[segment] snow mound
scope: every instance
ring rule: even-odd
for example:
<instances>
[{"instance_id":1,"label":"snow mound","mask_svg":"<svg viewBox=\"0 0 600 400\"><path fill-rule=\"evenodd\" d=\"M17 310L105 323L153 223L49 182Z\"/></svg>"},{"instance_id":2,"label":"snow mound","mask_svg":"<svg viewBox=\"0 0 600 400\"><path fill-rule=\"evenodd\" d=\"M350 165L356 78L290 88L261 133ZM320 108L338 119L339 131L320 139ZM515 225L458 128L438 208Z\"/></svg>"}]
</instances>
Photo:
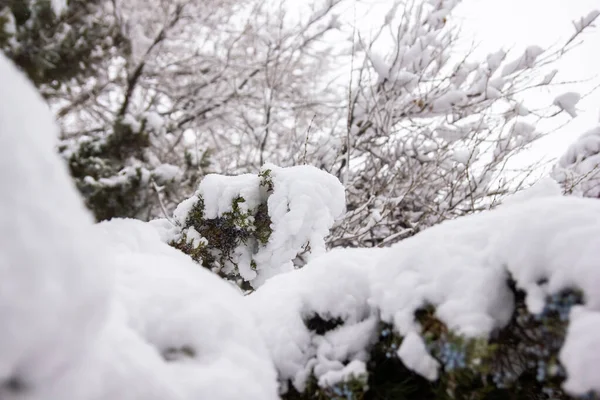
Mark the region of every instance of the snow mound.
<instances>
[{"instance_id":1,"label":"snow mound","mask_svg":"<svg viewBox=\"0 0 600 400\"><path fill-rule=\"evenodd\" d=\"M0 318L2 322L0 333L0 398L5 399L26 389L32 392L40 390L74 366L77 360L85 356L85 350L93 340L105 318L111 273L105 262L105 256L96 246L91 217L85 208L64 166L53 149L58 130L45 103L25 77L0 53L0 85L2 89L0 100L0 183L2 187L0 225L2 240L0 244Z\"/></svg>"},{"instance_id":2,"label":"snow mound","mask_svg":"<svg viewBox=\"0 0 600 400\"><path fill-rule=\"evenodd\" d=\"M388 250L382 249L337 249L315 259L301 269L274 277L246 298L254 313L262 336L267 339L267 346L279 373L279 379L285 384L290 380L297 390L302 391L313 369L320 385L329 386L346 379L364 368L367 357L366 349L373 338L378 320L368 304L369 293L368 274L375 261ZM317 316L324 320L339 320L339 326L321 333L318 328L311 329L309 321Z\"/></svg>"},{"instance_id":3,"label":"snow mound","mask_svg":"<svg viewBox=\"0 0 600 400\"><path fill-rule=\"evenodd\" d=\"M156 350L126 325L125 310L114 301L110 318L98 333L98 337L74 370L56 380L42 391L28 394L24 397L17 397L18 400L62 400L67 399L90 400L184 400L188 399L181 388L174 384L175 380L167 365Z\"/></svg>"},{"instance_id":4,"label":"snow mound","mask_svg":"<svg viewBox=\"0 0 600 400\"><path fill-rule=\"evenodd\" d=\"M126 323L130 333L139 342L138 347L147 347L146 353L159 354L155 376L171 376L171 385L184 395L184 399L203 398L230 400L243 398L260 400L277 398L276 374L268 353L241 295L234 287L192 261L183 253L163 243L151 225L135 220L113 220L98 225L110 247L117 267L117 279L116 298L125 311Z\"/></svg>"}]
</instances>

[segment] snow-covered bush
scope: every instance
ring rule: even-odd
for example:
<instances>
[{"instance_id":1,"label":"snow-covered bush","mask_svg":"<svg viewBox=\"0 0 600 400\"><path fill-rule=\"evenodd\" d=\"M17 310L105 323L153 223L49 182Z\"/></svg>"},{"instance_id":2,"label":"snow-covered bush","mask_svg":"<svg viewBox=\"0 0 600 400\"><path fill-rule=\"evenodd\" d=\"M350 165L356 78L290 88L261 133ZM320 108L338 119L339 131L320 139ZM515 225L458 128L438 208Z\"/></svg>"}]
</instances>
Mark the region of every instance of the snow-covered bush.
<instances>
[{"instance_id":1,"label":"snow-covered bush","mask_svg":"<svg viewBox=\"0 0 600 400\"><path fill-rule=\"evenodd\" d=\"M176 209L172 219L152 222L166 228L166 242L190 255L194 261L245 288L250 284L256 288L270 277L283 272L292 271L296 258L319 255L325 251L325 238L334 222L344 211L345 205L344 189L336 178L311 166L301 166L281 168L267 163L257 175L250 174L235 176L207 175L201 182L195 195L181 203Z\"/></svg>"},{"instance_id":2,"label":"snow-covered bush","mask_svg":"<svg viewBox=\"0 0 600 400\"><path fill-rule=\"evenodd\" d=\"M101 0L25 0L5 1L0 3L0 49L19 66L38 87L46 98L63 98L64 92L60 90L66 84L71 87L67 91L74 90L88 80L95 78L106 65L107 55L125 51L128 43L119 28L117 19L107 11L106 2Z\"/></svg>"},{"instance_id":3,"label":"snow-covered bush","mask_svg":"<svg viewBox=\"0 0 600 400\"><path fill-rule=\"evenodd\" d=\"M600 204L593 200L553 195L542 195L512 202L492 211L440 224L386 249L357 249L335 250L299 270L275 277L248 297L277 368L286 399L337 398L501 398L513 394L520 398L543 396L558 398L598 394L600 377L594 366L598 359L599 272L596 250L600 244Z\"/></svg>"},{"instance_id":4,"label":"snow-covered bush","mask_svg":"<svg viewBox=\"0 0 600 400\"><path fill-rule=\"evenodd\" d=\"M149 122L149 118L145 117L140 121L135 120L130 114L117 120L109 132L105 132L101 135L91 135L61 142L59 149L61 156L67 160L71 174L78 188L84 197L87 205L98 221L106 220L116 216L143 219L147 219L153 212L153 208L171 200L175 191L182 185L183 171L174 165L162 163L151 156L149 150L160 131Z\"/></svg>"}]
</instances>

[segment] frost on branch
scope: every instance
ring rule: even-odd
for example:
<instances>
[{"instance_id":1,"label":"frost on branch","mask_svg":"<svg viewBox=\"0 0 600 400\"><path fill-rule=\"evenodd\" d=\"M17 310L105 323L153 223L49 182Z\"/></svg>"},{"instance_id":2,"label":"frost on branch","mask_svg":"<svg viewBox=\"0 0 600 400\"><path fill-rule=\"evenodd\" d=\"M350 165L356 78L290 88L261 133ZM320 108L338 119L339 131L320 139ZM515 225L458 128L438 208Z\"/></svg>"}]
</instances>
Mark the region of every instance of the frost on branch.
<instances>
[{"instance_id":1,"label":"frost on branch","mask_svg":"<svg viewBox=\"0 0 600 400\"><path fill-rule=\"evenodd\" d=\"M567 150L555 166L553 170L553 176L561 185L566 192L580 196L596 198L600 197L600 126L590 130L579 137Z\"/></svg>"},{"instance_id":2,"label":"frost on branch","mask_svg":"<svg viewBox=\"0 0 600 400\"><path fill-rule=\"evenodd\" d=\"M592 10L585 16L580 18L579 20L573 21L576 33L582 32L586 27L592 26L595 21L600 15L600 10Z\"/></svg>"},{"instance_id":3,"label":"frost on branch","mask_svg":"<svg viewBox=\"0 0 600 400\"><path fill-rule=\"evenodd\" d=\"M458 1L395 2L385 19L385 28L362 34L356 44L355 60L364 55L364 62L353 76L349 106L349 127L341 136L343 145L335 169L347 188L348 212L344 221L336 225L330 238L332 246L355 246L370 247L391 244L445 220L483 210L499 203L523 184L530 170L537 168L534 162L511 175L511 179L505 179L510 160L546 134L536 122L558 115L556 107L575 116L578 95L570 94L557 98L556 105L535 112L524 94L530 90L555 84L555 70L544 77L542 71L561 58L584 30L590 27L595 14L585 18L575 34L556 47L547 49L531 46L513 53L498 49L481 58L457 48L460 41L459 24L453 23L452 12Z\"/></svg>"},{"instance_id":4,"label":"frost on branch","mask_svg":"<svg viewBox=\"0 0 600 400\"><path fill-rule=\"evenodd\" d=\"M510 62L503 67L502 71L501 76L504 77L508 76L522 70L534 67L537 59L544 51L541 47L537 46L531 46L526 49L522 55L515 60Z\"/></svg>"},{"instance_id":5,"label":"frost on branch","mask_svg":"<svg viewBox=\"0 0 600 400\"><path fill-rule=\"evenodd\" d=\"M174 214L175 233L170 239L172 245L190 255L195 261L244 287L248 283L256 288L269 278L277 274L293 270L295 258L320 254L326 249L324 240L335 220L343 213L345 205L344 189L336 178L311 166L301 166L281 168L267 163L257 175L248 174L237 176L208 175L202 180L195 195L180 204Z\"/></svg>"},{"instance_id":6,"label":"frost on branch","mask_svg":"<svg viewBox=\"0 0 600 400\"><path fill-rule=\"evenodd\" d=\"M286 399L301 399L319 395L332 397L350 391L354 399L376 395L393 398L392 390L413 390L423 398L433 398L439 389L456 400L475 393L517 394L524 397L542 393L552 397L567 398L598 390L599 375L594 365L598 348L596 321L598 316L600 275L596 256L600 235L600 204L593 200L560 196L546 186L492 211L443 223L402 241L389 249L373 250L336 250L300 269L272 279L247 298L257 315L263 335L270 338L268 346L279 372Z\"/></svg>"}]
</instances>

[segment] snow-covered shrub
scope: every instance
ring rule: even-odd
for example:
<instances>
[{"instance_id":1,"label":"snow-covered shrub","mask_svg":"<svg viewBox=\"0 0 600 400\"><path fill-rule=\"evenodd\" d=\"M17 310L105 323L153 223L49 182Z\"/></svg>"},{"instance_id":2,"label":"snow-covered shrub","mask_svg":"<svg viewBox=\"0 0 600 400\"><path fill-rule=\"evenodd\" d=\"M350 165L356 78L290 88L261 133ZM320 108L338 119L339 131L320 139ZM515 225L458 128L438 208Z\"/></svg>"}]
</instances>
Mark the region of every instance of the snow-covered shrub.
<instances>
[{"instance_id":1,"label":"snow-covered shrub","mask_svg":"<svg viewBox=\"0 0 600 400\"><path fill-rule=\"evenodd\" d=\"M183 172L179 167L159 162L149 150L160 130L149 123L148 117L144 116L138 120L129 114L115 122L110 132L103 132L61 141L59 148L61 155L67 160L71 174L88 207L94 214L98 222L115 217L125 217L145 219L154 212L152 207L157 207L164 202L171 201L172 193L182 184Z\"/></svg>"},{"instance_id":2,"label":"snow-covered shrub","mask_svg":"<svg viewBox=\"0 0 600 400\"><path fill-rule=\"evenodd\" d=\"M330 252L308 263L304 268L272 278L246 299L255 312L259 328L264 336L270 338L266 342L279 373L282 389L299 392L321 388L326 391L330 387L349 378L361 379L366 377L366 364L369 360L368 349L375 339L375 330L378 324L377 315L367 302L370 296L368 277L371 267L388 249L339 249ZM317 385L311 384L312 377Z\"/></svg>"},{"instance_id":3,"label":"snow-covered shrub","mask_svg":"<svg viewBox=\"0 0 600 400\"><path fill-rule=\"evenodd\" d=\"M600 205L594 200L545 194L535 195L506 203L496 210L439 224L385 250L335 250L298 270L273 278L248 297L279 373L285 399L332 398L441 398L496 398L515 393L521 398L540 396L559 398L598 394L600 378L595 367L600 349L597 339L600 277L596 253L600 245Z\"/></svg>"},{"instance_id":4,"label":"snow-covered shrub","mask_svg":"<svg viewBox=\"0 0 600 400\"><path fill-rule=\"evenodd\" d=\"M600 126L590 130L582 135L568 148L566 152L559 160L553 171L553 176L561 185L566 193L587 197L596 198L600 198Z\"/></svg>"},{"instance_id":5,"label":"snow-covered shrub","mask_svg":"<svg viewBox=\"0 0 600 400\"><path fill-rule=\"evenodd\" d=\"M127 41L120 30L115 16L108 13L107 3L102 0L71 0L67 1L63 0L20 0L0 2L0 50L16 63L41 90L45 97L53 97L68 85L68 92L89 78L94 78L105 65L107 55L125 51L127 47Z\"/></svg>"},{"instance_id":6,"label":"snow-covered shrub","mask_svg":"<svg viewBox=\"0 0 600 400\"><path fill-rule=\"evenodd\" d=\"M318 255L325 251L324 239L335 220L343 213L345 205L344 189L336 178L311 166L301 166L281 168L267 163L257 175L249 174L237 176L206 175L194 196L182 202L176 209L172 219L154 223L167 226L168 235L167 240L173 246L190 255L196 262L245 288L259 286L267 279L277 274L293 270L296 258Z\"/></svg>"}]
</instances>

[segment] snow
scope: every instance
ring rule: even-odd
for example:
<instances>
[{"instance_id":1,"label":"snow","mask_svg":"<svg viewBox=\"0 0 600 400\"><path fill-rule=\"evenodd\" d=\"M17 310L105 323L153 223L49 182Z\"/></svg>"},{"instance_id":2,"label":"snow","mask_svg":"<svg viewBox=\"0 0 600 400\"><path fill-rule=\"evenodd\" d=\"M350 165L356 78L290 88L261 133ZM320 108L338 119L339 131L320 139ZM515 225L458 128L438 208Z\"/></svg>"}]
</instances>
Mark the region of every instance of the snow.
<instances>
[{"instance_id":1,"label":"snow","mask_svg":"<svg viewBox=\"0 0 600 400\"><path fill-rule=\"evenodd\" d=\"M378 75L378 82L382 82L389 78L389 74L390 68L385 61L380 55L372 52L369 56L372 65Z\"/></svg>"},{"instance_id":2,"label":"snow","mask_svg":"<svg viewBox=\"0 0 600 400\"><path fill-rule=\"evenodd\" d=\"M63 375L39 392L27 393L26 400L62 400L68 398L87 400L108 400L116 398L126 400L185 400L183 392L172 383L172 376L166 368L166 364L156 351L125 325L123 309L113 302L111 318L98 333L98 337L84 358L71 373ZM24 397L16 397L20 400Z\"/></svg>"},{"instance_id":3,"label":"snow","mask_svg":"<svg viewBox=\"0 0 600 400\"><path fill-rule=\"evenodd\" d=\"M9 381L24 385L33 390L43 387L74 366L81 357L85 357L86 349L94 339L105 318L111 271L105 264L105 254L95 246L91 217L85 209L64 165L54 151L58 130L45 103L25 77L0 53L0 78L2 89L0 100L0 184L4 191L1 199L0 228L2 240L0 244L0 316L2 323L0 334L0 380L4 392ZM0 397L5 398L11 393L1 393Z\"/></svg>"},{"instance_id":4,"label":"snow","mask_svg":"<svg viewBox=\"0 0 600 400\"><path fill-rule=\"evenodd\" d=\"M67 6L67 0L51 0L51 5L55 15L59 16L60 15L66 10Z\"/></svg>"},{"instance_id":5,"label":"snow","mask_svg":"<svg viewBox=\"0 0 600 400\"><path fill-rule=\"evenodd\" d=\"M432 106L433 111L440 112L444 112L452 110L456 106L465 105L468 101L466 94L464 92L457 90L450 90L439 97L433 101Z\"/></svg>"},{"instance_id":6,"label":"snow","mask_svg":"<svg viewBox=\"0 0 600 400\"><path fill-rule=\"evenodd\" d=\"M132 129L133 133L138 133L141 131L142 125L134 116L130 114L127 114L123 117L122 122L123 124L127 125Z\"/></svg>"},{"instance_id":7,"label":"snow","mask_svg":"<svg viewBox=\"0 0 600 400\"><path fill-rule=\"evenodd\" d=\"M527 139L531 138L535 131L535 126L526 122L522 121L516 121L513 125L511 129L511 134L515 136L519 136L523 137Z\"/></svg>"},{"instance_id":8,"label":"snow","mask_svg":"<svg viewBox=\"0 0 600 400\"><path fill-rule=\"evenodd\" d=\"M472 155L476 155L476 151L472 151L468 149L464 148L466 149L458 149L453 152L452 156L453 160L461 164L467 165L472 157Z\"/></svg>"},{"instance_id":9,"label":"snow","mask_svg":"<svg viewBox=\"0 0 600 400\"><path fill-rule=\"evenodd\" d=\"M207 245L208 243L207 239L202 237L199 232L197 232L195 228L192 226L193 227L189 227L186 233L188 239L191 243L191 245L195 248L201 245Z\"/></svg>"},{"instance_id":10,"label":"snow","mask_svg":"<svg viewBox=\"0 0 600 400\"><path fill-rule=\"evenodd\" d=\"M400 2L399 1L395 1L390 9L386 14L384 18L384 25L389 25L395 17L397 13L398 8L400 4Z\"/></svg>"},{"instance_id":11,"label":"snow","mask_svg":"<svg viewBox=\"0 0 600 400\"><path fill-rule=\"evenodd\" d=\"M162 355L165 360L161 360L160 367L171 379L170 385L183 393L185 398L240 399L276 399L277 388L275 371L267 351L240 293L229 284L207 270L199 266L181 252L161 242L159 235L151 226L140 221L116 219L98 225L116 260L117 272L117 299L127 313L127 327L132 330L137 339L155 353Z\"/></svg>"},{"instance_id":12,"label":"snow","mask_svg":"<svg viewBox=\"0 0 600 400\"><path fill-rule=\"evenodd\" d=\"M397 73L395 83L400 86L405 88L406 90L411 91L415 88L418 82L418 76L410 72L402 70Z\"/></svg>"},{"instance_id":13,"label":"snow","mask_svg":"<svg viewBox=\"0 0 600 400\"><path fill-rule=\"evenodd\" d=\"M293 260L308 243L310 247L310 256L315 256L325 252L325 243L324 239L328 234L336 219L342 216L345 211L345 191L343 185L334 176L311 166L297 166L286 168L282 168L266 163L262 171L270 170L274 190L268 199L268 211L271 222L272 233L266 246L260 248L254 259L257 265L258 275L252 283L254 287L258 287L269 278L277 274L293 269Z\"/></svg>"},{"instance_id":14,"label":"snow","mask_svg":"<svg viewBox=\"0 0 600 400\"><path fill-rule=\"evenodd\" d=\"M135 181L139 179L142 184L146 184L150 178L150 173L147 169L140 166L126 166L115 175L111 176L107 178L101 178L97 180L98 183L109 187L116 187L125 185L132 181Z\"/></svg>"},{"instance_id":15,"label":"snow","mask_svg":"<svg viewBox=\"0 0 600 400\"><path fill-rule=\"evenodd\" d=\"M559 160L552 173L553 177L564 186L566 190L575 194L590 197L596 198L600 196L600 183L599 178L600 168L600 126L587 132L581 136L569 147L565 153Z\"/></svg>"},{"instance_id":16,"label":"snow","mask_svg":"<svg viewBox=\"0 0 600 400\"><path fill-rule=\"evenodd\" d=\"M422 376L431 381L437 380L439 364L432 356L428 354L423 339L415 332L410 332L403 340L397 352L398 356L402 361L406 367L418 373Z\"/></svg>"},{"instance_id":17,"label":"snow","mask_svg":"<svg viewBox=\"0 0 600 400\"><path fill-rule=\"evenodd\" d=\"M591 25L600 15L600 10L593 10L585 16L576 21L572 21L575 27L576 33L580 33L581 32L587 27Z\"/></svg>"},{"instance_id":18,"label":"snow","mask_svg":"<svg viewBox=\"0 0 600 400\"><path fill-rule=\"evenodd\" d=\"M469 134L470 130L470 126L463 127L455 125L442 125L437 127L436 128L435 132L437 136L438 136L449 143L453 143L465 138Z\"/></svg>"},{"instance_id":19,"label":"snow","mask_svg":"<svg viewBox=\"0 0 600 400\"><path fill-rule=\"evenodd\" d=\"M508 132L504 132L500 138L496 143L496 147L493 154L496 158L504 154L507 154L513 150L531 141L536 137L535 126L522 120L518 120L513 123Z\"/></svg>"},{"instance_id":20,"label":"snow","mask_svg":"<svg viewBox=\"0 0 600 400\"><path fill-rule=\"evenodd\" d=\"M445 22L447 17L448 17L452 10L448 8L442 8L429 14L427 18L427 23L434 27L438 27L439 25L443 25Z\"/></svg>"},{"instance_id":21,"label":"snow","mask_svg":"<svg viewBox=\"0 0 600 400\"><path fill-rule=\"evenodd\" d=\"M313 367L320 384L325 385L344 379L360 365L355 363L351 369L343 369L354 361L365 362L367 356L365 349L372 340L377 324L374 312L368 304L369 293L368 277L370 269L387 250L383 249L335 249L308 263L304 268L273 277L247 298L263 337L268 338L267 345L282 382L291 381L296 389L302 391ZM324 319L340 318L343 322L339 327L322 335L308 329L304 321L318 315Z\"/></svg>"},{"instance_id":22,"label":"snow","mask_svg":"<svg viewBox=\"0 0 600 400\"><path fill-rule=\"evenodd\" d=\"M450 78L452 82L455 87L460 87L467 79L471 73L477 69L478 65L471 63L464 62L459 65L456 69L455 73Z\"/></svg>"},{"instance_id":23,"label":"snow","mask_svg":"<svg viewBox=\"0 0 600 400\"><path fill-rule=\"evenodd\" d=\"M387 249L338 249L317 258L301 269L272 278L248 298L263 336L269 338L267 345L283 382L290 380L298 390L302 390L312 369L321 386L344 379L346 368L353 361L365 362L359 353L332 350L364 347L373 340L377 314L405 338L397 353L407 367L432 380L437 379L439 363L428 354L420 334L420 328L414 316L418 309L427 305L435 306L437 317L455 333L472 338L485 338L508 323L513 313L514 297L506 282L510 276L526 294L526 303L531 313L540 313L548 296L574 286L584 291L586 303L580 309L596 322L600 301L600 274L596 266L595 252L600 245L600 203L593 200L562 196L556 182L545 179L494 210L448 222L426 230ZM578 357L584 350L598 347L597 329L578 328L578 324L592 325L583 319L568 332L561 356L569 376L579 376L576 371L595 365L597 356ZM598 386L597 372L590 371L581 378L569 379L564 387L571 393L583 393ZM341 318L342 324L331 331L319 335L307 328L305 321L316 314L325 319Z\"/></svg>"},{"instance_id":24,"label":"snow","mask_svg":"<svg viewBox=\"0 0 600 400\"><path fill-rule=\"evenodd\" d=\"M513 61L505 65L500 76L505 77L524 69L531 68L534 66L537 59L544 51L541 47L537 46L529 46L520 57Z\"/></svg>"},{"instance_id":25,"label":"snow","mask_svg":"<svg viewBox=\"0 0 600 400\"><path fill-rule=\"evenodd\" d=\"M95 226L100 245L112 256L111 262L116 268L115 287L111 301L110 318L98 332L98 340L91 345L86 354L73 371L60 377L29 399L54 400L69 398L101 400L117 399L132 400L180 400L202 398L230 400L245 398L258 400L278 398L275 369L242 296L232 286L196 264L182 253L161 242L158 234L151 225L140 221L114 219Z\"/></svg>"},{"instance_id":26,"label":"snow","mask_svg":"<svg viewBox=\"0 0 600 400\"><path fill-rule=\"evenodd\" d=\"M530 114L530 110L525 106L521 103L517 103L514 108L516 115L521 116L526 116Z\"/></svg>"},{"instance_id":27,"label":"snow","mask_svg":"<svg viewBox=\"0 0 600 400\"><path fill-rule=\"evenodd\" d=\"M557 75L558 71L557 69L554 69L546 75L544 77L541 84L543 85L547 85L551 83L555 77Z\"/></svg>"},{"instance_id":28,"label":"snow","mask_svg":"<svg viewBox=\"0 0 600 400\"><path fill-rule=\"evenodd\" d=\"M204 201L204 214L206 218L211 219L221 216L225 213L232 211L232 201L239 196L243 197L245 201L239 204L240 210L245 212L256 208L264 199L266 193L261 196L260 176L252 174L245 174L237 176L226 176L214 174L209 174L201 181L196 196L201 196Z\"/></svg>"},{"instance_id":29,"label":"snow","mask_svg":"<svg viewBox=\"0 0 600 400\"><path fill-rule=\"evenodd\" d=\"M502 50L500 50L496 52L488 55L487 58L487 63L490 74L493 74L500 66L506 57L506 52Z\"/></svg>"},{"instance_id":30,"label":"snow","mask_svg":"<svg viewBox=\"0 0 600 400\"><path fill-rule=\"evenodd\" d=\"M452 332L470 338L487 337L510 322L515 302L507 282L510 277L525 292L528 311L539 314L547 296L575 286L583 291L585 303L571 309L570 324L559 356L568 376L563 388L575 396L599 388L600 271L597 267L597 250L600 246L600 203L595 199L562 196L557 185L548 178L508 200L497 209L439 224L385 249L336 249L326 253L324 238L345 207L344 188L336 178L309 165L286 168L264 165L274 191L268 194L258 175L206 176L194 196L180 204L174 214L175 226L168 220L146 222L117 219L94 225L54 148L57 129L44 102L22 74L0 54L0 74L4 95L0 99L0 186L6 189L0 201L5 212L0 214L1 241L0 246L0 398L28 400L105 400L276 399L289 380L301 392L312 373L320 386L329 386L352 378L365 378L369 347L377 338L380 321L389 323L404 339L397 353L406 366L430 380L438 379L439 363L428 353L415 312L427 305L435 306L435 314ZM268 243L256 251L257 273L250 283L259 289L244 298L238 290L164 242L184 221L200 195L204 199L206 218L215 218L232 209L232 200L242 195L241 209L250 211L266 200L272 224ZM560 161L557 171L589 171L600 151L600 127L582 136ZM310 243L311 254L305 268L295 270L291 260ZM323 332L311 328L307 322L316 317L340 323ZM528 137L534 133L533 126L517 121L512 128L512 135ZM465 94L449 91L442 105L453 105ZM195 244L205 240L191 227L186 233ZM465 159L467 150L459 149L453 154L457 162ZM458 129L437 134L462 135ZM382 218L376 209L371 219Z\"/></svg>"},{"instance_id":31,"label":"snow","mask_svg":"<svg viewBox=\"0 0 600 400\"><path fill-rule=\"evenodd\" d=\"M202 198L204 206L204 219L214 219L232 211L234 200L240 196L245 201L236 203L242 213L255 213L261 204L267 204L271 232L266 244L262 245L253 240L241 243L231 253L231 264L223 265L224 271L236 267L242 278L256 288L263 284L269 278L277 274L294 270L293 260L301 253L308 259L325 252L325 238L336 219L342 215L345 210L345 195L344 188L337 178L312 166L298 166L283 168L270 164L265 164L259 175L247 174L237 176L207 175L201 182L195 195L179 204L174 213L174 220L177 225L183 227L193 206ZM169 241L175 239L179 233L164 225L161 229L161 236ZM200 243L197 232L186 231L186 236L193 235L196 243Z\"/></svg>"},{"instance_id":32,"label":"snow","mask_svg":"<svg viewBox=\"0 0 600 400\"><path fill-rule=\"evenodd\" d=\"M600 370L596 367L600 361L600 327L600 312L597 310L589 310L583 307L576 306L572 309L569 317L570 321L566 339L559 355L559 360L568 372L568 376L564 386L565 390L575 395L583 395L592 390L600 394Z\"/></svg>"},{"instance_id":33,"label":"snow","mask_svg":"<svg viewBox=\"0 0 600 400\"><path fill-rule=\"evenodd\" d=\"M183 173L179 167L171 164L161 164L152 171L153 177L157 180L159 184L161 183L165 183L174 181L178 181L183 174Z\"/></svg>"},{"instance_id":34,"label":"snow","mask_svg":"<svg viewBox=\"0 0 600 400\"><path fill-rule=\"evenodd\" d=\"M1 10L0 11L0 15L4 20L5 21L3 26L4 30L4 33L9 34L7 35L12 36L17 33L16 22L13 14L10 10L10 8L5 8Z\"/></svg>"},{"instance_id":35,"label":"snow","mask_svg":"<svg viewBox=\"0 0 600 400\"><path fill-rule=\"evenodd\" d=\"M160 132L163 127L164 127L165 123L163 117L159 114L155 112L147 112L144 114L144 118L146 122L147 126L156 132Z\"/></svg>"},{"instance_id":36,"label":"snow","mask_svg":"<svg viewBox=\"0 0 600 400\"><path fill-rule=\"evenodd\" d=\"M577 114L576 106L581 99L581 94L574 92L568 92L558 96L554 99L553 104L560 108L562 110L566 111L571 117L576 118Z\"/></svg>"},{"instance_id":37,"label":"snow","mask_svg":"<svg viewBox=\"0 0 600 400\"><path fill-rule=\"evenodd\" d=\"M533 185L526 189L513 194L503 201L503 204L509 204L526 201L532 199L545 197L562 196L562 191L560 185L553 179L549 177L546 177L541 179Z\"/></svg>"},{"instance_id":38,"label":"snow","mask_svg":"<svg viewBox=\"0 0 600 400\"><path fill-rule=\"evenodd\" d=\"M357 379L364 378L367 376L366 364L362 361L354 360L339 370L330 370L322 376L320 377L318 382L321 387L330 387L340 382L345 382L353 378Z\"/></svg>"}]
</instances>

